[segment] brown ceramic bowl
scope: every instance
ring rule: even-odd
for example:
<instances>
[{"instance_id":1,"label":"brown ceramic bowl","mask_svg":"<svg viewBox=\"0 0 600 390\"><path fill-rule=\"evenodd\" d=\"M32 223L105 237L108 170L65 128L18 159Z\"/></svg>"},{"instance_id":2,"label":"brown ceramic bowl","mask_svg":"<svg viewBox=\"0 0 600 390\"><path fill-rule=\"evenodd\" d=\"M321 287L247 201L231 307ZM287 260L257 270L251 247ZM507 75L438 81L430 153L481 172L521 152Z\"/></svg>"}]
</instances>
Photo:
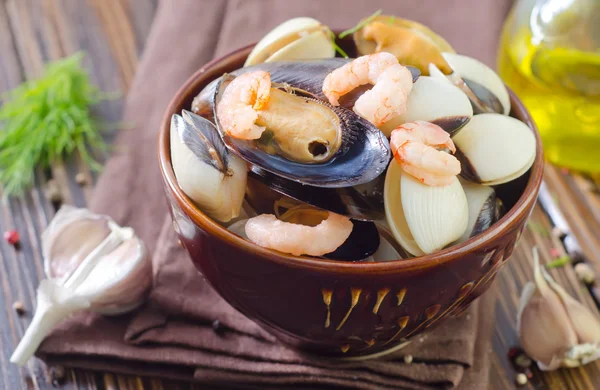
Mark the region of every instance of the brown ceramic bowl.
<instances>
[{"instance_id":1,"label":"brown ceramic bowl","mask_svg":"<svg viewBox=\"0 0 600 390\"><path fill-rule=\"evenodd\" d=\"M257 246L232 233L202 213L179 188L170 162L169 131L171 115L190 108L192 100L209 82L223 74L241 67L253 45L235 51L204 66L181 87L169 106L161 124L159 144L159 160L174 227L195 265L217 292L234 307L288 344L332 356L374 356L396 349L415 336L442 323L447 317L459 314L475 299L487 290L498 271L510 257L532 211L542 179L543 157L541 142L532 119L520 101L511 93L512 115L528 124L536 136L537 157L530 171L519 179L499 188L499 196L510 209L503 218L483 233L463 243L426 256L411 259L374 263L355 263L295 257ZM346 49L353 50L346 41Z\"/></svg>"}]
</instances>

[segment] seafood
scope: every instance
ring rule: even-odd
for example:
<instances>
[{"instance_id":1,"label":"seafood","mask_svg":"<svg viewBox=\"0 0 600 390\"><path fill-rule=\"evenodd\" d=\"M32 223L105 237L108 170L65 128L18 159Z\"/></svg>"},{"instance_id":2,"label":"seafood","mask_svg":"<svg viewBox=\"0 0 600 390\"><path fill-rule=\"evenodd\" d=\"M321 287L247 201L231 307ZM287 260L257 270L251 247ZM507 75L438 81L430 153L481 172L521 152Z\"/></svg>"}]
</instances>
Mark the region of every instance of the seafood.
<instances>
[{"instance_id":1,"label":"seafood","mask_svg":"<svg viewBox=\"0 0 600 390\"><path fill-rule=\"evenodd\" d=\"M443 56L442 52L454 52L453 48L440 36L425 26L417 22L388 15L379 15L358 31L353 36L359 55L372 54L378 52L388 52L394 54L402 65L411 65L417 67L424 75L428 75L428 64L433 63L446 74L453 72Z\"/></svg>"},{"instance_id":2,"label":"seafood","mask_svg":"<svg viewBox=\"0 0 600 390\"><path fill-rule=\"evenodd\" d=\"M421 76L414 84L413 88L408 98L406 111L402 114L393 118L378 128L389 137L393 129L405 123L419 120L434 123L441 127L452 136L462 128L470 119L473 115L473 110L470 102L466 95L460 90L451 85L445 81L427 76Z\"/></svg>"},{"instance_id":3,"label":"seafood","mask_svg":"<svg viewBox=\"0 0 600 390\"><path fill-rule=\"evenodd\" d=\"M358 220L372 221L384 218L383 193L384 174L369 182L358 186L332 188L318 187L306 185L280 177L253 165L249 171L246 195L249 202L254 205L263 204L271 204L282 195L318 208L326 210ZM264 209L269 206L254 207Z\"/></svg>"},{"instance_id":4,"label":"seafood","mask_svg":"<svg viewBox=\"0 0 600 390\"><path fill-rule=\"evenodd\" d=\"M227 107L220 104L230 85L236 78L229 76L222 78L215 92L215 112L216 124L227 147L248 162L274 174L305 184L323 187L346 187L371 181L384 171L390 158L389 143L383 134L373 125L347 109L332 106L325 102L301 95L302 91L294 89L291 85L282 86L283 90L271 87L269 100L264 108L258 111L257 123L265 128L262 137L254 141L236 139L230 136L219 119L225 114L219 112Z\"/></svg>"},{"instance_id":5,"label":"seafood","mask_svg":"<svg viewBox=\"0 0 600 390\"><path fill-rule=\"evenodd\" d=\"M249 55L244 66L249 66L267 62L271 62L287 60L293 60L327 58L331 58L335 56L335 52L332 40L332 36L328 27L316 20L308 17L297 17L289 20L281 24L272 30L260 40Z\"/></svg>"},{"instance_id":6,"label":"seafood","mask_svg":"<svg viewBox=\"0 0 600 390\"><path fill-rule=\"evenodd\" d=\"M249 219L245 226L245 232L250 240L260 246L299 256L299 255L320 256L332 252L342 245L351 234L353 225L349 218L333 213L329 213L327 218L315 226L309 226L281 221L271 214L263 214Z\"/></svg>"},{"instance_id":7,"label":"seafood","mask_svg":"<svg viewBox=\"0 0 600 390\"><path fill-rule=\"evenodd\" d=\"M404 171L426 185L435 186L445 186L453 183L455 176L459 174L461 170L460 162L453 156L440 149L446 148L454 153L456 149L448 133L436 125L422 121L416 121L402 125L394 130L391 135L391 146L395 159Z\"/></svg>"},{"instance_id":8,"label":"seafood","mask_svg":"<svg viewBox=\"0 0 600 390\"><path fill-rule=\"evenodd\" d=\"M536 142L532 130L524 123L514 118L499 114L489 113L474 116L470 122L453 138L457 148L456 157L461 161L462 169L461 175L466 179L480 184L495 185L511 181L523 175L533 164L536 154Z\"/></svg>"},{"instance_id":9,"label":"seafood","mask_svg":"<svg viewBox=\"0 0 600 390\"><path fill-rule=\"evenodd\" d=\"M453 177L451 184L444 186L430 186L424 184L402 171L399 164L392 163L387 171L384 192L385 211L387 223L396 240L406 251L413 255L418 256L435 252L445 247L460 238L467 228L468 218L468 207L466 197L461 185L457 178Z\"/></svg>"},{"instance_id":10,"label":"seafood","mask_svg":"<svg viewBox=\"0 0 600 390\"><path fill-rule=\"evenodd\" d=\"M244 74L234 79L225 90L221 99L218 104L218 119L222 128L227 134L239 139L259 139L265 128L255 124L259 116L258 111L266 107L269 101L271 86L271 81L269 73L262 71L257 71Z\"/></svg>"},{"instance_id":11,"label":"seafood","mask_svg":"<svg viewBox=\"0 0 600 390\"><path fill-rule=\"evenodd\" d=\"M502 215L502 200L511 207L519 196L512 186L498 185L524 176L516 185L520 186L536 157L535 135L525 124L507 116L511 106L507 90L494 72L479 61L457 54L443 38L419 23L389 16L375 16L353 33L359 58L334 58L334 40L328 28L312 18L294 18L271 30L254 48L243 67L222 75L205 86L192 103L192 110L200 116L184 112L173 117L171 141L173 167L180 186L203 212L222 223L229 231L257 245L291 255L364 262L394 260L429 254L465 241L489 228Z\"/></svg>"},{"instance_id":12,"label":"seafood","mask_svg":"<svg viewBox=\"0 0 600 390\"><path fill-rule=\"evenodd\" d=\"M272 83L276 84L287 85L293 90L297 90L300 94L320 100L327 101L327 97L323 93L322 88L324 79L334 70L350 62L350 59L340 58L331 58L306 61L285 61L273 63L265 63L244 67L233 71L228 75L237 77L243 74L260 70L270 73ZM221 83L221 77L209 83L194 99L192 105L192 111L212 121L214 99L217 85ZM341 107L352 109L356 100L364 90L361 86L343 97L339 101ZM411 73L414 83L420 75L420 71L413 67L406 67Z\"/></svg>"},{"instance_id":13,"label":"seafood","mask_svg":"<svg viewBox=\"0 0 600 390\"><path fill-rule=\"evenodd\" d=\"M469 57L452 53L442 53L443 56L451 67L453 72L449 74L440 69L434 64L429 64L429 72L431 76L442 80L446 80L460 89L469 97L477 113L495 112L507 115L510 111L510 100L507 88L497 74L490 68L479 61Z\"/></svg>"},{"instance_id":14,"label":"seafood","mask_svg":"<svg viewBox=\"0 0 600 390\"><path fill-rule=\"evenodd\" d=\"M468 205L469 218L467 228L461 237L457 241L457 243L463 242L476 235L486 230L501 217L501 201L497 199L495 191L492 187L470 183L461 183L465 193Z\"/></svg>"},{"instance_id":15,"label":"seafood","mask_svg":"<svg viewBox=\"0 0 600 390\"><path fill-rule=\"evenodd\" d=\"M239 215L243 200L246 186L247 174L246 165L242 159L228 152L213 124L200 116L184 110L182 116L174 114L171 121L170 142L172 166L179 185L185 194L204 212L211 217L222 222L227 222Z\"/></svg>"},{"instance_id":16,"label":"seafood","mask_svg":"<svg viewBox=\"0 0 600 390\"><path fill-rule=\"evenodd\" d=\"M377 126L380 126L395 116L402 114L406 109L406 103L413 84L411 72L405 67L399 64L395 56L389 53L384 52L360 57L330 73L323 82L323 92L333 106L338 106L340 97L365 84L373 84L373 88L365 92L356 100L353 110L359 115Z\"/></svg>"}]
</instances>

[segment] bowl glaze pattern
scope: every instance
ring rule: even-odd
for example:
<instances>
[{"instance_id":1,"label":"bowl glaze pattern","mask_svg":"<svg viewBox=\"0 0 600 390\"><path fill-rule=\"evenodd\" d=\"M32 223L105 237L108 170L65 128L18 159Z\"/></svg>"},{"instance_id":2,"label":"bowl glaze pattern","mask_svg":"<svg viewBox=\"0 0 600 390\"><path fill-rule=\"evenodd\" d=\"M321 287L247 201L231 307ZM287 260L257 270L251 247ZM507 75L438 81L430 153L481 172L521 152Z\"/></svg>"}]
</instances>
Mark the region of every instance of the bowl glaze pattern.
<instances>
[{"instance_id":1,"label":"bowl glaze pattern","mask_svg":"<svg viewBox=\"0 0 600 390\"><path fill-rule=\"evenodd\" d=\"M399 347L412 338L443 323L448 316L460 314L475 299L487 290L497 273L510 257L533 209L543 174L543 156L540 139L530 115L511 91L512 115L528 124L536 136L537 157L529 173L499 190L500 197L512 206L503 218L486 231L462 244L419 258L377 263L350 263L326 260L299 258L258 247L231 233L198 210L178 186L170 163L169 150L169 128L171 115L190 108L193 97L208 83L225 72L240 68L253 46L247 46L209 63L193 75L182 87L169 105L161 125L159 140L159 160L166 193L173 219L173 226L197 268L216 291L231 305L288 344L330 356L357 357L380 353Z\"/></svg>"}]
</instances>

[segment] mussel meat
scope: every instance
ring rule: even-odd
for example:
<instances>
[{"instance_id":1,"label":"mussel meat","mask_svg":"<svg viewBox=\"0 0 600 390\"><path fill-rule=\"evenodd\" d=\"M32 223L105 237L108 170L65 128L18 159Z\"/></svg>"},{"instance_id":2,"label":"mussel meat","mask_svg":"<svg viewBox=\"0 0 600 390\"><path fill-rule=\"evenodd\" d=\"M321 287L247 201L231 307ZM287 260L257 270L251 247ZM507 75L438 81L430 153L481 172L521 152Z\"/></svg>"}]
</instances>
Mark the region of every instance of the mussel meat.
<instances>
[{"instance_id":1,"label":"mussel meat","mask_svg":"<svg viewBox=\"0 0 600 390\"><path fill-rule=\"evenodd\" d=\"M286 21L272 30L260 40L249 55L244 66L249 66L267 62L271 62L287 60L315 59L324 58L333 58L335 55L335 51L332 41L333 37L328 27L322 24L317 20L307 17L298 17Z\"/></svg>"},{"instance_id":2,"label":"mussel meat","mask_svg":"<svg viewBox=\"0 0 600 390\"><path fill-rule=\"evenodd\" d=\"M445 186L430 186L422 183L402 171L399 164L392 161L386 175L384 197L386 217L389 226L398 243L409 253L416 256L432 253L441 249L460 238L466 230L469 216L466 197L459 180L455 176L452 184Z\"/></svg>"},{"instance_id":3,"label":"mussel meat","mask_svg":"<svg viewBox=\"0 0 600 390\"><path fill-rule=\"evenodd\" d=\"M468 98L463 92L453 86L442 80L426 76L421 76L414 84L413 88L408 98L406 111L402 114L390 120L380 127L380 130L389 137L393 129L405 123L419 120L426 121L436 124L452 135L462 128L470 119L473 115L473 110Z\"/></svg>"},{"instance_id":4,"label":"mussel meat","mask_svg":"<svg viewBox=\"0 0 600 390\"><path fill-rule=\"evenodd\" d=\"M532 130L524 123L514 118L499 114L488 113L474 116L453 139L457 149L455 156L461 161L462 168L461 176L470 181L487 185L495 185L514 180L527 172L534 162L536 155L536 141Z\"/></svg>"},{"instance_id":5,"label":"mussel meat","mask_svg":"<svg viewBox=\"0 0 600 390\"><path fill-rule=\"evenodd\" d=\"M507 88L497 74L490 68L481 62L470 57L453 53L443 53L443 57L451 67L452 72L448 73L440 69L434 64L429 64L429 73L433 77L448 81L463 91L470 99L474 109L475 113L498 113L506 115L510 112L510 100Z\"/></svg>"},{"instance_id":6,"label":"mussel meat","mask_svg":"<svg viewBox=\"0 0 600 390\"><path fill-rule=\"evenodd\" d=\"M379 52L388 52L394 54L401 64L414 66L420 70L422 74L428 75L428 66L431 62L444 71L451 73L449 66L440 53L445 52L454 52L450 44L437 34L425 26L417 22L387 15L381 15L372 19L372 21L354 33L353 37L359 56Z\"/></svg>"},{"instance_id":7,"label":"mussel meat","mask_svg":"<svg viewBox=\"0 0 600 390\"><path fill-rule=\"evenodd\" d=\"M272 88L270 100L265 108L258 111L258 121L265 129L261 138L255 141L234 138L221 128L218 110L223 109L219 104L220 97L234 76L225 75L216 89L213 103L215 122L227 147L248 162L285 178L305 184L323 187L345 187L369 182L381 174L385 169L390 158L389 144L386 138L376 127L353 112L340 107L334 107L325 102L304 96L290 84L279 89Z\"/></svg>"},{"instance_id":8,"label":"mussel meat","mask_svg":"<svg viewBox=\"0 0 600 390\"><path fill-rule=\"evenodd\" d=\"M227 222L239 215L245 192L247 176L247 167L244 161L238 157L229 153L213 124L209 121L195 114L184 110L182 116L174 114L171 121L170 138L171 161L178 184L186 195L204 212L211 217L222 222Z\"/></svg>"}]
</instances>

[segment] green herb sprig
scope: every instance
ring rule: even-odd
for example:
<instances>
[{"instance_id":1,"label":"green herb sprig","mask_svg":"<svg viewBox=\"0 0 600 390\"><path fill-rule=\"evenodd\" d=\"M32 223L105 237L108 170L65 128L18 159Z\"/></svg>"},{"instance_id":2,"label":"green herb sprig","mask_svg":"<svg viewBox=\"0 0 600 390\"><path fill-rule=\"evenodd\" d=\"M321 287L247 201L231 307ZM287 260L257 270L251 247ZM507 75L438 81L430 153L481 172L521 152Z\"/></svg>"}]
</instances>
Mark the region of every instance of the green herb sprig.
<instances>
[{"instance_id":1,"label":"green herb sprig","mask_svg":"<svg viewBox=\"0 0 600 390\"><path fill-rule=\"evenodd\" d=\"M354 33L362 28L371 22L371 21L382 13L382 9L379 9L370 16L357 24L357 25L352 28L351 28L340 33L338 37L341 39L349 35Z\"/></svg>"},{"instance_id":2,"label":"green herb sprig","mask_svg":"<svg viewBox=\"0 0 600 390\"><path fill-rule=\"evenodd\" d=\"M99 152L106 153L107 147L101 135L101 130L108 128L91 117L89 107L110 97L92 84L88 73L81 65L84 54L80 52L48 65L41 78L28 81L0 96L3 103L0 107L0 189L5 197L22 194L34 182L34 172L36 167L48 167L51 163L78 152L82 158L92 169L97 170L101 167L93 155Z\"/></svg>"},{"instance_id":3,"label":"green herb sprig","mask_svg":"<svg viewBox=\"0 0 600 390\"><path fill-rule=\"evenodd\" d=\"M335 51L339 54L344 58L349 58L348 54L336 43L336 37L334 33L329 29L328 29L332 45Z\"/></svg>"}]
</instances>

